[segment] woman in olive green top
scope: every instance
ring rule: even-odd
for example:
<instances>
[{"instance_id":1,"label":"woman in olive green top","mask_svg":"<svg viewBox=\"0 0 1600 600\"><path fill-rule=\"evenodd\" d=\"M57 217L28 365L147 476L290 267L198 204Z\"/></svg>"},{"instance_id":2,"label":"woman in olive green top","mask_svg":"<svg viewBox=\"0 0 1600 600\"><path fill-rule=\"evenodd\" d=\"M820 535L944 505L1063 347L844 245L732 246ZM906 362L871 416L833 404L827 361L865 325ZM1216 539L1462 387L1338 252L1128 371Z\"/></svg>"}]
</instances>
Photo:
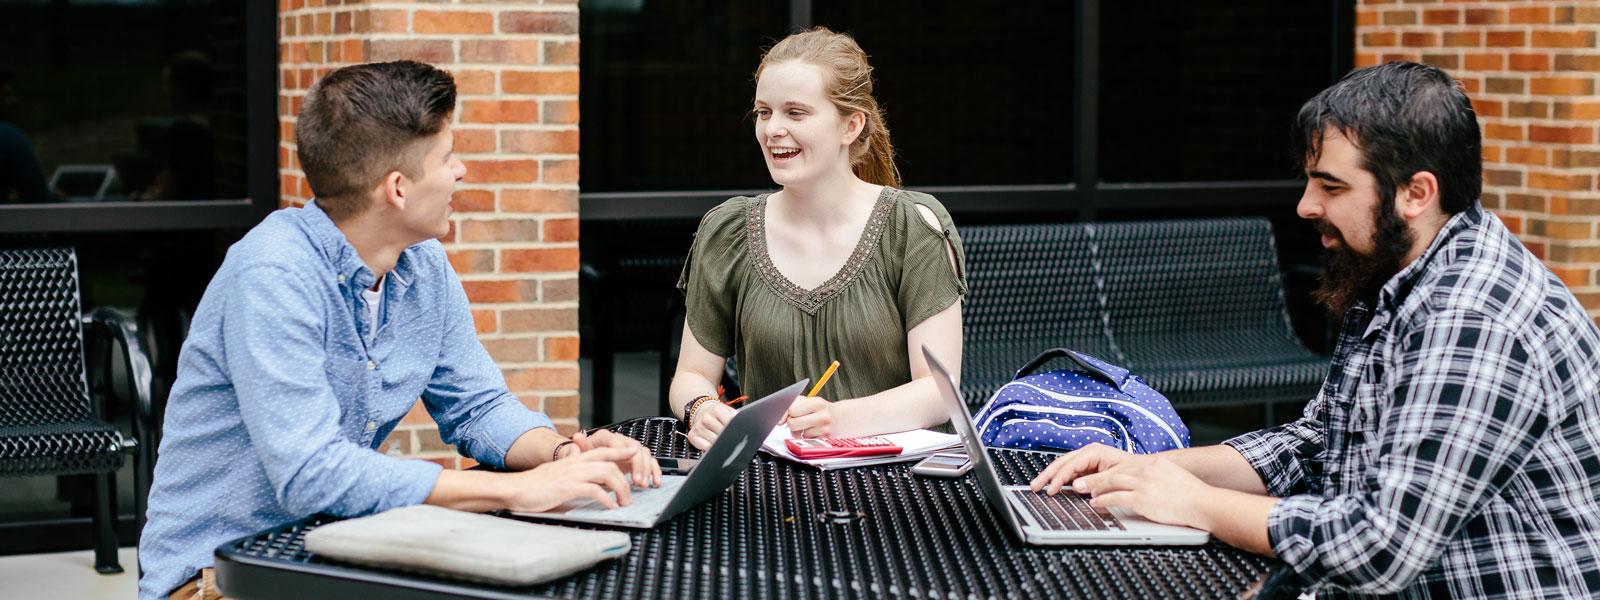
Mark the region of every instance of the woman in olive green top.
<instances>
[{"instance_id":1,"label":"woman in olive green top","mask_svg":"<svg viewBox=\"0 0 1600 600\"><path fill-rule=\"evenodd\" d=\"M900 189L887 129L872 93L871 69L862 50L849 36L817 29L789 36L766 53L758 70L753 112L755 135L773 180L783 187L778 193L733 198L709 212L701 222L678 287L686 294L687 317L679 361L669 397L675 413L689 421L689 441L700 450L709 447L735 411L714 398L726 357L736 357L743 390L755 399L804 378L819 378L833 359L841 368L817 397L798 399L790 409L788 425L797 436L846 437L925 428L948 420L920 350L924 344L947 365L961 365L960 300L965 291L960 243L948 213L932 196Z\"/></svg>"}]
</instances>

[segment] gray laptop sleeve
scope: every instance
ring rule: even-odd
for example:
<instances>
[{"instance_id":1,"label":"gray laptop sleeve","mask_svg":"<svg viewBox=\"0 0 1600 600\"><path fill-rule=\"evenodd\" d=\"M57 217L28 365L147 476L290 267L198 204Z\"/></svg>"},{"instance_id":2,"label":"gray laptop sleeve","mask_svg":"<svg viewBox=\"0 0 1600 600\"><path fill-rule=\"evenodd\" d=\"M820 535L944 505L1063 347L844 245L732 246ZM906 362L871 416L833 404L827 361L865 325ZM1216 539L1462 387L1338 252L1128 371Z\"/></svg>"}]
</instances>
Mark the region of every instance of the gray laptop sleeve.
<instances>
[{"instance_id":1,"label":"gray laptop sleeve","mask_svg":"<svg viewBox=\"0 0 1600 600\"><path fill-rule=\"evenodd\" d=\"M556 579L585 569L601 561L621 556L631 548L630 536L621 532L580 530L573 528L528 523L500 517L457 511L430 505L419 505L387 511L376 515L332 523L314 529L305 536L306 550L330 559L364 565L501 585L528 585Z\"/></svg>"}]
</instances>

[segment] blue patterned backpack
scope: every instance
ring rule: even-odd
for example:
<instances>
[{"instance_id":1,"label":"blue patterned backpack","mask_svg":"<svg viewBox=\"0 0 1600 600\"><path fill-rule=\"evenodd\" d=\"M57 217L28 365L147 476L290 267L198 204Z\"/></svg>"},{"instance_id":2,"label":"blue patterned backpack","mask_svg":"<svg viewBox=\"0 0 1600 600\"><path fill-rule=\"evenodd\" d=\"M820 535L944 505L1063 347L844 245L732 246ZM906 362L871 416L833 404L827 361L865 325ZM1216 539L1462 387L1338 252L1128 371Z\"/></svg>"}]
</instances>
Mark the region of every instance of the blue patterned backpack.
<instances>
[{"instance_id":1,"label":"blue patterned backpack","mask_svg":"<svg viewBox=\"0 0 1600 600\"><path fill-rule=\"evenodd\" d=\"M985 446L1033 450L1073 450L1095 442L1134 453L1144 454L1189 447L1189 432L1168 400L1138 377L1121 368L1091 356L1064 348L1055 348L1042 353L1017 372L1015 379L998 389L976 417L976 427ZM1041 366L1058 357L1072 358L1077 368L1030 374Z\"/></svg>"}]
</instances>

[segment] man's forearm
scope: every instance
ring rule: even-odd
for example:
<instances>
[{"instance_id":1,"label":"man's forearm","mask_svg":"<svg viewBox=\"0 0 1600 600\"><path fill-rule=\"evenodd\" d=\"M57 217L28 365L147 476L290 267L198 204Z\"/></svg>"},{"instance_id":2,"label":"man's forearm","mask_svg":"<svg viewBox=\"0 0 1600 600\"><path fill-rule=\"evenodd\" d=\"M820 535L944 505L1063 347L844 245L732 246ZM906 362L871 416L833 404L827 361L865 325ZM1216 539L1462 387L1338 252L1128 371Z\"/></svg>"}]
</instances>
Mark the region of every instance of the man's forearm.
<instances>
[{"instance_id":1,"label":"man's forearm","mask_svg":"<svg viewBox=\"0 0 1600 600\"><path fill-rule=\"evenodd\" d=\"M1162 455L1192 473L1206 483L1212 486L1259 496L1266 495L1267 489L1259 475L1242 454L1230 446L1220 444L1166 452Z\"/></svg>"},{"instance_id":2,"label":"man's forearm","mask_svg":"<svg viewBox=\"0 0 1600 600\"><path fill-rule=\"evenodd\" d=\"M1162 454L1212 487L1206 494L1193 500L1198 516L1198 526L1224 542L1247 551L1268 556L1274 556L1267 527L1269 514L1279 498L1268 496L1264 482L1242 454L1232 447L1220 444L1167 452Z\"/></svg>"},{"instance_id":3,"label":"man's forearm","mask_svg":"<svg viewBox=\"0 0 1600 600\"><path fill-rule=\"evenodd\" d=\"M504 474L481 471L470 471L446 469L440 472L437 480L425 503L463 511L476 512L485 512L507 508L511 491L506 484Z\"/></svg>"},{"instance_id":4,"label":"man's forearm","mask_svg":"<svg viewBox=\"0 0 1600 600\"><path fill-rule=\"evenodd\" d=\"M1271 557L1275 556L1268 532L1268 520L1271 510L1280 499L1272 497L1213 487L1203 497L1194 499L1199 515L1197 525L1222 541L1243 550Z\"/></svg>"},{"instance_id":5,"label":"man's forearm","mask_svg":"<svg viewBox=\"0 0 1600 600\"><path fill-rule=\"evenodd\" d=\"M557 445L570 440L552 429L545 427L536 427L518 437L506 454L505 464L509 470L528 470L550 461Z\"/></svg>"}]
</instances>

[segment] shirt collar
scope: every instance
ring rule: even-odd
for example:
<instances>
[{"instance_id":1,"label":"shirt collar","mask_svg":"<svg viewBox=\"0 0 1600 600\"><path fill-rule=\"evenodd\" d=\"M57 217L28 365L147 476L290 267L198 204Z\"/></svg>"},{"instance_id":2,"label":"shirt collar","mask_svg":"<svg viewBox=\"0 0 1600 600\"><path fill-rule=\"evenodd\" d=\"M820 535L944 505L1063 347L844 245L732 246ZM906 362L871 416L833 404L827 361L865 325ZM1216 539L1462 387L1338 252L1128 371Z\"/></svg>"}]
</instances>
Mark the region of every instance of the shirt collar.
<instances>
[{"instance_id":1,"label":"shirt collar","mask_svg":"<svg viewBox=\"0 0 1600 600\"><path fill-rule=\"evenodd\" d=\"M363 261L343 233L314 199L298 212L305 230L324 258L333 269L340 285L347 286L349 290L356 291L372 288L377 282L376 274ZM395 267L389 274L393 276L395 285L410 286L416 279L415 259L411 255L418 250L415 245L403 251L398 258Z\"/></svg>"},{"instance_id":2,"label":"shirt collar","mask_svg":"<svg viewBox=\"0 0 1600 600\"><path fill-rule=\"evenodd\" d=\"M1482 222L1484 217L1480 206L1475 202L1465 210L1452 216L1441 229L1429 246L1417 259L1401 270L1380 289L1378 296L1378 306L1393 310L1418 282L1428 269L1428 265L1436 258L1462 233L1474 228Z\"/></svg>"},{"instance_id":3,"label":"shirt collar","mask_svg":"<svg viewBox=\"0 0 1600 600\"><path fill-rule=\"evenodd\" d=\"M1419 257L1388 280L1374 298L1359 301L1350 311L1365 317L1369 309L1371 319L1364 328L1362 339L1368 338L1375 332L1387 326L1391 315L1429 269L1429 264L1442 253L1447 253L1446 247L1454 243L1461 234L1478 226L1485 217L1480 205L1475 202L1469 208L1452 216L1441 229L1429 246Z\"/></svg>"}]
</instances>

